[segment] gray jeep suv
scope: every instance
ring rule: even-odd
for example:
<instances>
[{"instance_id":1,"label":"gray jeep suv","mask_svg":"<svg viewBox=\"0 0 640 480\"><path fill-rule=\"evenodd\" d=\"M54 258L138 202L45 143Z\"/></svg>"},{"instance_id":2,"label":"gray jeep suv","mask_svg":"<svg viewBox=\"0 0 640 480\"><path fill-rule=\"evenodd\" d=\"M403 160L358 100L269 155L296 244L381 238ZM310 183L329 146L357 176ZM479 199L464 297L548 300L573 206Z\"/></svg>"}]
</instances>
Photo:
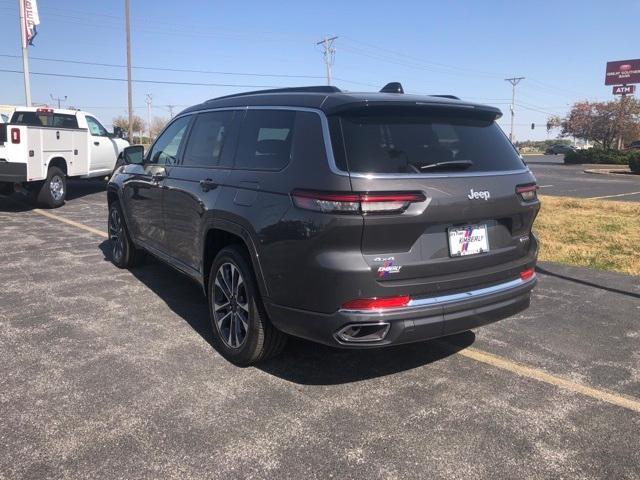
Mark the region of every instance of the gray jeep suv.
<instances>
[{"instance_id":1,"label":"gray jeep suv","mask_svg":"<svg viewBox=\"0 0 640 480\"><path fill-rule=\"evenodd\" d=\"M226 358L240 365L251 364L279 353L288 334L343 348L379 347L425 340L460 332L507 317L527 308L536 279L534 271L538 246L531 228L539 208L535 179L495 121L501 115L500 110L446 96L418 96L403 94L400 84L390 84L378 93L345 93L334 87L306 87L252 92L213 99L187 109L172 120L145 155L141 146L128 147L108 186L109 226L113 262L119 267L131 267L143 249L196 280L207 294L215 345Z\"/></svg>"}]
</instances>

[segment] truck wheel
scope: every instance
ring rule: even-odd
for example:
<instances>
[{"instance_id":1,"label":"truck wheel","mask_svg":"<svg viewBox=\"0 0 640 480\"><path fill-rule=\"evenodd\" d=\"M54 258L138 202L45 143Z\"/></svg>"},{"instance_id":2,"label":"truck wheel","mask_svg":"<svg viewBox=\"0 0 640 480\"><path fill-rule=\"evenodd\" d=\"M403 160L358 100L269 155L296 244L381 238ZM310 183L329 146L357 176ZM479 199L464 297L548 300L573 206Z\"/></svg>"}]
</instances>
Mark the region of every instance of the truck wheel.
<instances>
[{"instance_id":1,"label":"truck wheel","mask_svg":"<svg viewBox=\"0 0 640 480\"><path fill-rule=\"evenodd\" d=\"M279 354L285 345L287 336L275 328L270 322L263 307L251 265L243 249L237 246L230 246L221 250L216 257L210 271L208 290L208 296L213 334L213 342L219 352L229 361L239 366L247 366Z\"/></svg>"},{"instance_id":2,"label":"truck wheel","mask_svg":"<svg viewBox=\"0 0 640 480\"><path fill-rule=\"evenodd\" d=\"M37 193L37 197L36 200L38 204L46 208L57 208L61 206L65 203L67 190L66 176L62 170L57 167L53 166L48 169L47 177Z\"/></svg>"},{"instance_id":3,"label":"truck wheel","mask_svg":"<svg viewBox=\"0 0 640 480\"><path fill-rule=\"evenodd\" d=\"M132 268L136 263L137 251L129 235L122 213L119 203L115 202L109 206L108 231L111 248L111 262L119 268Z\"/></svg>"}]
</instances>

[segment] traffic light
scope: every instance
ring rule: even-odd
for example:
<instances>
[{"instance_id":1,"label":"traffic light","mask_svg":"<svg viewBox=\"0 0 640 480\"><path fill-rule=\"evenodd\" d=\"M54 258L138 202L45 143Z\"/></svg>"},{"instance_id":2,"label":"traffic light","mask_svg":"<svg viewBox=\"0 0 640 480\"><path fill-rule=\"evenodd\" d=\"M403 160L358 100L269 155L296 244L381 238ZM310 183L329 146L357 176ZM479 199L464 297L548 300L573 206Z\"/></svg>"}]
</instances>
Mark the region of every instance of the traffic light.
<instances>
[{"instance_id":1,"label":"traffic light","mask_svg":"<svg viewBox=\"0 0 640 480\"><path fill-rule=\"evenodd\" d=\"M531 130L534 130L535 128L535 123L531 123Z\"/></svg>"}]
</instances>

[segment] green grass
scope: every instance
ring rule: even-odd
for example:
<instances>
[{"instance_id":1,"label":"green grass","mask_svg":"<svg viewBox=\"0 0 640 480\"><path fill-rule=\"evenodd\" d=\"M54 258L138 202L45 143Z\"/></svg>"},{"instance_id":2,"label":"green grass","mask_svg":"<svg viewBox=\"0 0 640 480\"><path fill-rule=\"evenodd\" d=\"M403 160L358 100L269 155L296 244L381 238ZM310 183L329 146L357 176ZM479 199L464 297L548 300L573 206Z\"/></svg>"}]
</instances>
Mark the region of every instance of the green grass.
<instances>
[{"instance_id":1,"label":"green grass","mask_svg":"<svg viewBox=\"0 0 640 480\"><path fill-rule=\"evenodd\" d=\"M567 197L557 197L541 196L542 207L534 226L534 231L540 240L540 260L614 271L640 276L640 204L605 200L589 200Z\"/></svg>"}]
</instances>

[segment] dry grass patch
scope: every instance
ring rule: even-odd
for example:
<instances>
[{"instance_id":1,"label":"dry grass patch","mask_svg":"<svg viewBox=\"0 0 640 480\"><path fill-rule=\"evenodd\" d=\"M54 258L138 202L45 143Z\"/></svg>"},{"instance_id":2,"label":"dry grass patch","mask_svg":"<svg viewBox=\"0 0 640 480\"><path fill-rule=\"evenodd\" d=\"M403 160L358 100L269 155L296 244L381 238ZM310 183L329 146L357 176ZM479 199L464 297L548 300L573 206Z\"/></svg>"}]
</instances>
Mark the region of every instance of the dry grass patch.
<instances>
[{"instance_id":1,"label":"dry grass patch","mask_svg":"<svg viewBox=\"0 0 640 480\"><path fill-rule=\"evenodd\" d=\"M580 266L616 271L640 276L640 203L599 200L586 200L573 197L559 197L541 196L542 207L534 225L534 231L540 240L540 260L557 262Z\"/></svg>"}]
</instances>

